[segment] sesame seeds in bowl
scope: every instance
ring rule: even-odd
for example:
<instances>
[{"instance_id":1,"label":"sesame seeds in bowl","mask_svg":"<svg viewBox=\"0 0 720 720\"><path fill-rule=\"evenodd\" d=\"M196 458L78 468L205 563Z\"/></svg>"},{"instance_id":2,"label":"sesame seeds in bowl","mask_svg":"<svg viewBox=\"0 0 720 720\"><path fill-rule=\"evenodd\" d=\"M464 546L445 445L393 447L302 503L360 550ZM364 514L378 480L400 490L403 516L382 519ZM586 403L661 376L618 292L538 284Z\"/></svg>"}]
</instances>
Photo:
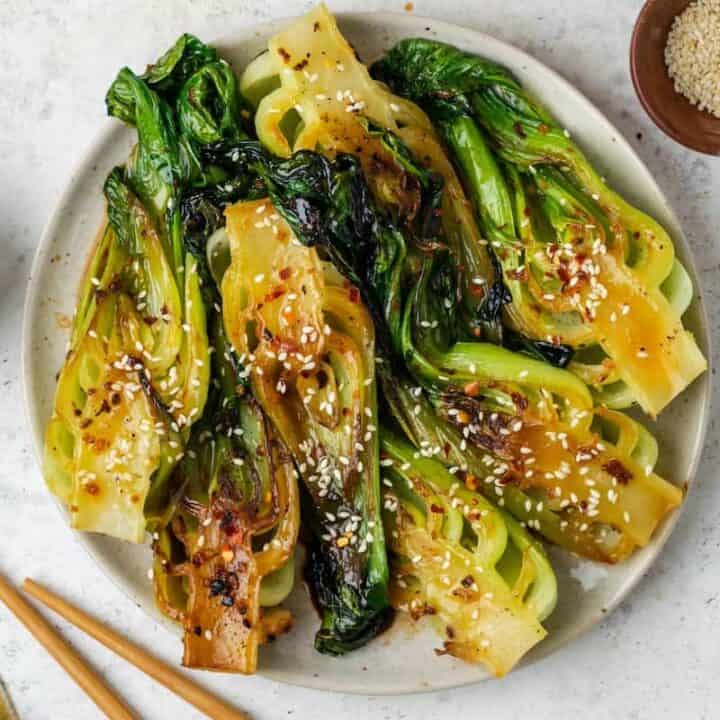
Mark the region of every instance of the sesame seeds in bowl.
<instances>
[{"instance_id":1,"label":"sesame seeds in bowl","mask_svg":"<svg viewBox=\"0 0 720 720\"><path fill-rule=\"evenodd\" d=\"M720 0L694 0L684 11L675 17L667 39L665 58L669 74L674 83L675 89L691 101L693 105L720 118Z\"/></svg>"},{"instance_id":2,"label":"sesame seeds in bowl","mask_svg":"<svg viewBox=\"0 0 720 720\"><path fill-rule=\"evenodd\" d=\"M630 52L631 75L639 100L657 126L676 141L696 151L715 155L720 154L720 83L717 78L720 74L720 0L647 0L640 13L632 36Z\"/></svg>"}]
</instances>

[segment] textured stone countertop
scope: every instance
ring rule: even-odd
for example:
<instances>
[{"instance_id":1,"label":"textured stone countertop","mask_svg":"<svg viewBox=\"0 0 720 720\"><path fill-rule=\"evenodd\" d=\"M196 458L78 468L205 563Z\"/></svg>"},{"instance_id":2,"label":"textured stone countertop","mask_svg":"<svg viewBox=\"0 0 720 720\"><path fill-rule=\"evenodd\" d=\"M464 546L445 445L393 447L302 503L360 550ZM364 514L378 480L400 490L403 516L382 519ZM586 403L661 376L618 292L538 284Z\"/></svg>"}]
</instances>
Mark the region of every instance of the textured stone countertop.
<instances>
[{"instance_id":1,"label":"textured stone countertop","mask_svg":"<svg viewBox=\"0 0 720 720\"><path fill-rule=\"evenodd\" d=\"M177 639L153 624L105 578L73 539L42 484L25 422L19 371L21 312L33 251L59 193L103 117L103 95L113 75L123 65L142 66L185 30L210 39L273 16L297 15L312 4L298 0L127 0L119 4L96 0L2 0L0 10L0 219L0 568L17 582L28 574L87 602L119 629L175 664L179 651ZM336 718L384 720L480 717L495 720L523 718L718 718L720 651L720 485L717 481L719 428L713 420L697 484L674 533L652 571L611 617L561 652L504 680L458 690L399 698L341 696L274 684L263 679L202 675L200 681L246 708L257 720ZM715 333L720 317L720 245L714 236L720 226L720 161L686 151L661 134L646 117L634 95L628 72L628 44L641 0L416 0L414 12L478 28L525 49L569 79L602 109L639 152L674 205L694 249ZM24 720L87 720L100 717L96 708L4 609L0 606L0 674ZM132 704L140 717L152 720L201 717L175 697L62 622L57 625ZM334 10L403 10L404 0L330 1Z\"/></svg>"}]
</instances>

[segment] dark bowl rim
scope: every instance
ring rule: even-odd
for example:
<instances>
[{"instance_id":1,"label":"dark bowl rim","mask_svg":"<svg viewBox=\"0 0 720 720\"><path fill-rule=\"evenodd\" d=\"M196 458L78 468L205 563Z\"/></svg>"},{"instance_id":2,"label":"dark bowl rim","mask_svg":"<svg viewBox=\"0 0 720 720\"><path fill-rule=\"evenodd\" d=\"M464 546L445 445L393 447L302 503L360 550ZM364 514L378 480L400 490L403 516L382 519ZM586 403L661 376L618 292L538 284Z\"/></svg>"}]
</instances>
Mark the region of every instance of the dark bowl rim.
<instances>
[{"instance_id":1,"label":"dark bowl rim","mask_svg":"<svg viewBox=\"0 0 720 720\"><path fill-rule=\"evenodd\" d=\"M630 44L630 69L633 86L642 106L658 128L681 145L698 152L709 155L720 155L720 142L713 142L705 136L686 136L670 127L644 90L638 65L638 39L645 19L660 0L646 0L638 15L634 26ZM700 113L705 112L691 106L694 111ZM681 94L675 91L679 98L685 99ZM717 118L718 124L720 124L720 118Z\"/></svg>"}]
</instances>

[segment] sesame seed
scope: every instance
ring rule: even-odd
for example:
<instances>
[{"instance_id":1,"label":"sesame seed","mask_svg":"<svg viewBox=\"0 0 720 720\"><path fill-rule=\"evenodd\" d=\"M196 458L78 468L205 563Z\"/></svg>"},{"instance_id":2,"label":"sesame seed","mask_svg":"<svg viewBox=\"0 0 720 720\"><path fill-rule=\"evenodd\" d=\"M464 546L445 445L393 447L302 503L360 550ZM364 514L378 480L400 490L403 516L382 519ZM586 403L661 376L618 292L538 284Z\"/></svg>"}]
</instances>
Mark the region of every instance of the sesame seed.
<instances>
[{"instance_id":1,"label":"sesame seed","mask_svg":"<svg viewBox=\"0 0 720 720\"><path fill-rule=\"evenodd\" d=\"M675 89L701 110L705 110L720 118L720 99L714 70L720 62L720 42L718 42L718 30L720 26L720 8L715 0L695 0L680 14L675 18L667 38L665 50L665 60L670 77L673 81Z\"/></svg>"}]
</instances>

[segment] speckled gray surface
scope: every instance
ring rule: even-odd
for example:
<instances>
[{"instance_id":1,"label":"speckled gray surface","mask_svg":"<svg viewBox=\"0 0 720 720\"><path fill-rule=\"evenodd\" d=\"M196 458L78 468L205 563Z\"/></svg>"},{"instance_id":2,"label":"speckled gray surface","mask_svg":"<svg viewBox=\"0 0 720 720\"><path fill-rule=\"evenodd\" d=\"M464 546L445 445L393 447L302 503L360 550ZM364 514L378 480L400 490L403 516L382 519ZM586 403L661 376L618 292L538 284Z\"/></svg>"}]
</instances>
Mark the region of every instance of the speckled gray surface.
<instances>
[{"instance_id":1,"label":"speckled gray surface","mask_svg":"<svg viewBox=\"0 0 720 720\"><path fill-rule=\"evenodd\" d=\"M106 580L71 536L42 485L24 422L19 374L19 339L22 303L33 250L55 200L103 116L102 96L115 71L126 62L140 67L185 29L207 38L228 34L235 27L272 17L297 14L312 4L293 0L173 0L127 0L111 8L101 0L39 2L31 0L4 0L0 5L0 207L3 254L0 273L0 568L18 581L27 574L63 589L69 597L96 609L116 627L173 663L181 652L176 639L154 625ZM717 423L713 421L698 481L672 538L651 573L611 617L565 650L498 683L400 699L348 697L276 685L266 680L202 675L201 680L260 719L366 718L370 720L433 719L462 716L508 720L516 718L715 718L720 694L716 678L720 660L720 545ZM720 226L720 161L680 149L653 127L634 97L627 69L628 41L640 0L544 0L416 0L414 12L481 29L524 48L568 78L593 100L639 151L677 211L694 250L711 314L711 330L717 337L720 253L714 230ZM0 672L24 720L86 720L100 716L94 707L4 609L0 608ZM181 702L61 622L58 626L130 701L141 718L200 718ZM330 3L336 10L403 10L404 0Z\"/></svg>"}]
</instances>

